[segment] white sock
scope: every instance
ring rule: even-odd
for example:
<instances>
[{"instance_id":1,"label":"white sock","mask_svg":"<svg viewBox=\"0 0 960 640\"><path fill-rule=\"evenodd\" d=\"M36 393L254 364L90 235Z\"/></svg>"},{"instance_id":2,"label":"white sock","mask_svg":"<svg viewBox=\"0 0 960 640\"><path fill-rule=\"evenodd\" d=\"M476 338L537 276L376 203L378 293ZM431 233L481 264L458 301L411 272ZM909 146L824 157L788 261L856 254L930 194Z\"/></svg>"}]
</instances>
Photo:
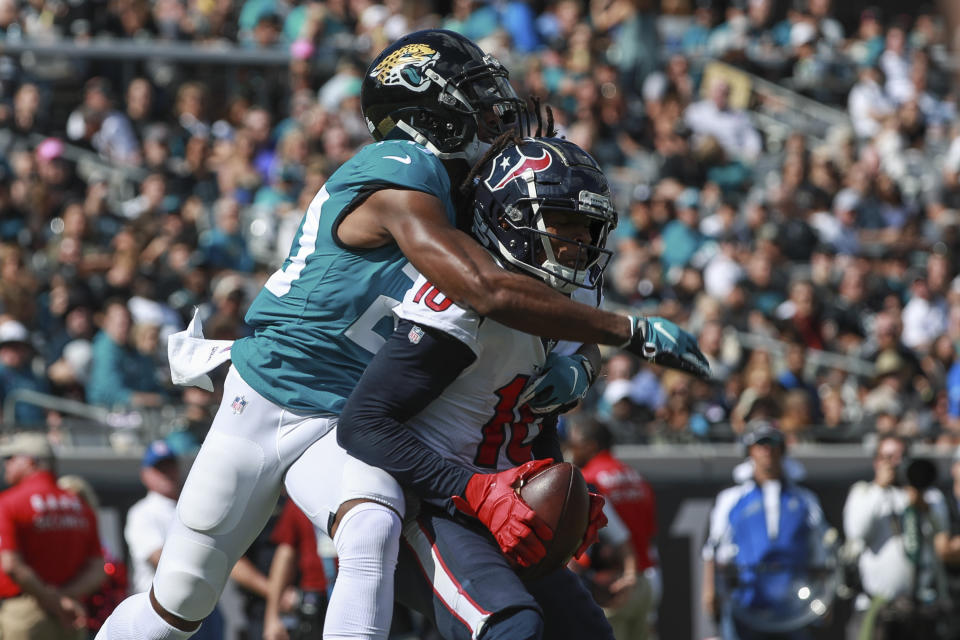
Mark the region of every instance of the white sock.
<instances>
[{"instance_id":1,"label":"white sock","mask_svg":"<svg viewBox=\"0 0 960 640\"><path fill-rule=\"evenodd\" d=\"M341 520L334 538L339 560L339 569L326 614L323 640L384 640L388 637L393 611L394 579L401 532L401 521L397 513L385 506L370 502L364 502L352 508Z\"/></svg>"},{"instance_id":2,"label":"white sock","mask_svg":"<svg viewBox=\"0 0 960 640\"><path fill-rule=\"evenodd\" d=\"M162 619L154 609L149 598L149 594L145 592L132 595L119 604L106 620L94 640L188 640L197 630L188 632L175 628Z\"/></svg>"}]
</instances>

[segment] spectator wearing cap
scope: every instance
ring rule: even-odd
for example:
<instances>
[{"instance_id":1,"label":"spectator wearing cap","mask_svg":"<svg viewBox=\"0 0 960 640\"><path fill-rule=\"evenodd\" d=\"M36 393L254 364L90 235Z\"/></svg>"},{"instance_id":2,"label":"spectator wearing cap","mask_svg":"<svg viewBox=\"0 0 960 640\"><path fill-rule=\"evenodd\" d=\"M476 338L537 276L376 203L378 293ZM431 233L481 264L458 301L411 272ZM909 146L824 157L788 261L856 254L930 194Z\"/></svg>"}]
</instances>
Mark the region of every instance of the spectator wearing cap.
<instances>
[{"instance_id":1,"label":"spectator wearing cap","mask_svg":"<svg viewBox=\"0 0 960 640\"><path fill-rule=\"evenodd\" d=\"M44 393L48 391L48 385L45 379L37 376L32 370L31 361L34 353L29 334L25 326L16 320L8 319L0 323L0 407L4 404L11 394L20 390L34 391ZM44 427L46 415L45 410L36 405L25 402L17 402L14 412L15 424L22 427Z\"/></svg>"},{"instance_id":2,"label":"spectator wearing cap","mask_svg":"<svg viewBox=\"0 0 960 640\"><path fill-rule=\"evenodd\" d=\"M170 527L176 520L176 502L180 492L181 480L178 457L164 440L155 440L148 445L143 455L140 473L141 482L147 490L147 495L131 506L127 514L124 536L128 547L132 574L132 592L139 593L150 590L166 537ZM223 621L217 608L202 624L198 635L206 640L222 639Z\"/></svg>"},{"instance_id":3,"label":"spectator wearing cap","mask_svg":"<svg viewBox=\"0 0 960 640\"><path fill-rule=\"evenodd\" d=\"M79 640L86 637L84 609L79 600L98 589L104 578L104 567L95 515L89 506L75 495L58 487L53 469L53 450L44 435L21 431L0 445L0 455L4 460L4 479L10 488L0 494L0 609L0 634L7 639Z\"/></svg>"},{"instance_id":4,"label":"spectator wearing cap","mask_svg":"<svg viewBox=\"0 0 960 640\"><path fill-rule=\"evenodd\" d=\"M882 637L936 637L936 620L922 613L919 604L929 605L946 596L942 570L938 556L949 544L949 518L943 494L930 483L925 488L911 472L908 441L896 435L886 435L879 439L874 452L872 481L857 481L849 491L843 512L847 557L856 558L862 592L855 601L855 614L851 621L851 627L859 627L859 638L881 637L874 633L886 633ZM898 607L888 606L899 599Z\"/></svg>"},{"instance_id":5,"label":"spectator wearing cap","mask_svg":"<svg viewBox=\"0 0 960 640\"><path fill-rule=\"evenodd\" d=\"M167 531L170 525L176 518L176 500L179 495L181 481L178 460L175 454L164 441L158 440L149 444L143 456L140 473L141 482L147 488L147 495L134 504L128 511L124 533L131 561L133 592L142 592L150 589Z\"/></svg>"},{"instance_id":6,"label":"spectator wearing cap","mask_svg":"<svg viewBox=\"0 0 960 640\"><path fill-rule=\"evenodd\" d=\"M272 48L281 44L282 23L280 17L272 11L267 10L261 13L256 22L252 31L252 37L249 44L257 48L265 49Z\"/></svg>"},{"instance_id":7,"label":"spectator wearing cap","mask_svg":"<svg viewBox=\"0 0 960 640\"><path fill-rule=\"evenodd\" d=\"M593 420L572 423L568 431L566 445L571 455L571 461L581 469L586 482L596 487L614 509L629 531L636 563L635 571L626 570L616 583L621 589L610 588L616 603L619 589L627 591L619 600L619 606L604 609L617 638L643 640L650 636L650 623L654 619L659 598L659 585L661 581L654 539L657 527L654 493L649 483L632 468L613 455L611 449L613 442L612 434L603 423Z\"/></svg>"},{"instance_id":8,"label":"spectator wearing cap","mask_svg":"<svg viewBox=\"0 0 960 640\"><path fill-rule=\"evenodd\" d=\"M709 535L703 550L703 603L709 613L720 614L722 637L726 640L758 638L810 638L809 630L797 629L775 634L760 634L748 625L750 611L785 611L796 596L791 589L794 579L805 579L810 570L822 562L823 538L827 525L818 499L815 494L797 484L797 474L784 464L786 445L784 434L768 422L753 424L742 440L750 459L735 476L739 483L718 495L710 517ZM736 586L719 590L732 578Z\"/></svg>"}]
</instances>

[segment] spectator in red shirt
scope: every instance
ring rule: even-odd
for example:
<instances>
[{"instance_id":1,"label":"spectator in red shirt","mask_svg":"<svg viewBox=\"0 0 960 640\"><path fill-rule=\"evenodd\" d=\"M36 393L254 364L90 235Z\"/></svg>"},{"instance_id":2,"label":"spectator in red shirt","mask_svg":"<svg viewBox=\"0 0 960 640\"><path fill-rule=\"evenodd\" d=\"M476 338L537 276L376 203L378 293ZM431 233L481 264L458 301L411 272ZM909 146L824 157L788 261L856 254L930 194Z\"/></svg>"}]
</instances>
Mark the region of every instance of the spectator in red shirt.
<instances>
[{"instance_id":1,"label":"spectator in red shirt","mask_svg":"<svg viewBox=\"0 0 960 640\"><path fill-rule=\"evenodd\" d=\"M53 452L45 436L38 433L19 433L0 445L0 456L4 461L4 478L10 488L0 494L0 598L0 635L6 640L74 640L86 636L85 612L80 600L98 589L105 577L95 514L79 497L58 487L53 470Z\"/></svg>"},{"instance_id":2,"label":"spectator in red shirt","mask_svg":"<svg viewBox=\"0 0 960 640\"><path fill-rule=\"evenodd\" d=\"M587 483L596 487L612 506L630 533L637 564L637 580L630 597L617 599L621 606L604 609L617 639L645 639L649 636L650 626L659 596L660 580L653 538L656 532L655 500L652 489L645 479L632 468L611 454L612 436L606 426L595 419L570 423L567 434L567 445L573 463L580 467Z\"/></svg>"},{"instance_id":3,"label":"spectator in red shirt","mask_svg":"<svg viewBox=\"0 0 960 640\"><path fill-rule=\"evenodd\" d=\"M322 628L327 605L327 582L322 559L318 552L317 537L312 523L292 500L287 500L271 535L271 541L277 545L268 575L267 602L264 624L264 640L282 640L316 638L322 637ZM299 590L290 589L299 573ZM285 624L281 613L289 613L289 623Z\"/></svg>"}]
</instances>

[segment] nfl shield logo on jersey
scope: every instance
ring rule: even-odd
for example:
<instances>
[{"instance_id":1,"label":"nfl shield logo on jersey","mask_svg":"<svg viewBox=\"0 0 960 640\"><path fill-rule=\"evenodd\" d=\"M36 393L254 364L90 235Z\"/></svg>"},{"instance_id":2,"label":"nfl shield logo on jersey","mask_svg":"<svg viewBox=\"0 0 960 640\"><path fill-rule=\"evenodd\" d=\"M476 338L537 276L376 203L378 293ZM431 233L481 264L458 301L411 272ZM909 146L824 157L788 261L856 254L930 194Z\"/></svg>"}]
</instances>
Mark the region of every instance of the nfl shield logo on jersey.
<instances>
[{"instance_id":1,"label":"nfl shield logo on jersey","mask_svg":"<svg viewBox=\"0 0 960 640\"><path fill-rule=\"evenodd\" d=\"M233 413L238 415L242 413L247 403L243 395L239 395L241 396L236 396L231 405Z\"/></svg>"},{"instance_id":2,"label":"nfl shield logo on jersey","mask_svg":"<svg viewBox=\"0 0 960 640\"><path fill-rule=\"evenodd\" d=\"M424 330L420 327L415 324L410 330L408 334L408 339L410 343L414 344L418 344L421 340L424 334Z\"/></svg>"}]
</instances>

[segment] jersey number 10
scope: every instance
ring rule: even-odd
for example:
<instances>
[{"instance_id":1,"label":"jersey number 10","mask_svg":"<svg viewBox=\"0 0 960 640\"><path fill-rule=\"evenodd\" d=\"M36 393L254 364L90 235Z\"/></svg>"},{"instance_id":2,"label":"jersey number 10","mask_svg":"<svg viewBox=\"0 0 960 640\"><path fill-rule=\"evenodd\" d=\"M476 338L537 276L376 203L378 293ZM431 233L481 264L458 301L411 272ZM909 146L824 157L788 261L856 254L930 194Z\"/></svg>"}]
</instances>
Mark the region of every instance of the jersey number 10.
<instances>
[{"instance_id":1,"label":"jersey number 10","mask_svg":"<svg viewBox=\"0 0 960 640\"><path fill-rule=\"evenodd\" d=\"M507 458L516 466L531 460L532 441L537 434L530 432L540 426L534 425L535 417L526 405L517 407L517 399L529 379L528 375L518 375L512 381L495 392L498 398L493 417L482 428L482 440L478 447L474 462L476 466L496 469L499 453L507 437L506 431L509 427L511 435L506 451Z\"/></svg>"}]
</instances>

